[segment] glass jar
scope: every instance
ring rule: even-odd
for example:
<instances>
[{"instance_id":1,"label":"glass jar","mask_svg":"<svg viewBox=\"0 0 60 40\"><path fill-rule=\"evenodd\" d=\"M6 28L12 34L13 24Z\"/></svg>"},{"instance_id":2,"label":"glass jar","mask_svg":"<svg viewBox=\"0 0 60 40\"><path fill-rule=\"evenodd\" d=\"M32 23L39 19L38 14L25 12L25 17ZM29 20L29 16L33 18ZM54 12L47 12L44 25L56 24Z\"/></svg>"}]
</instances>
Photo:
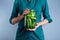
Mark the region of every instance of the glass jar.
<instances>
[{"instance_id":1,"label":"glass jar","mask_svg":"<svg viewBox=\"0 0 60 40\"><path fill-rule=\"evenodd\" d=\"M34 10L30 10L30 13L27 14L26 19L26 28L31 29L35 28L36 22L36 12Z\"/></svg>"}]
</instances>

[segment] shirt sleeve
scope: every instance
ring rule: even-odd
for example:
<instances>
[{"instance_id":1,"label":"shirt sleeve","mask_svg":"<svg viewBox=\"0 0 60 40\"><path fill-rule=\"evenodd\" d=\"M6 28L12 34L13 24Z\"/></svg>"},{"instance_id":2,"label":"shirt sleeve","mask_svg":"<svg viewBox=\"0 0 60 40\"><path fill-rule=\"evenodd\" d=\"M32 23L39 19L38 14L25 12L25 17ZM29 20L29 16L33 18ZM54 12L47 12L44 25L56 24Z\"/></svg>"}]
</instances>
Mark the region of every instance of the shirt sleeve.
<instances>
[{"instance_id":1,"label":"shirt sleeve","mask_svg":"<svg viewBox=\"0 0 60 40\"><path fill-rule=\"evenodd\" d=\"M50 22L51 24L52 20L50 16L48 7L47 0L45 0L43 3L42 10L44 19L47 19L49 24Z\"/></svg>"},{"instance_id":2,"label":"shirt sleeve","mask_svg":"<svg viewBox=\"0 0 60 40\"><path fill-rule=\"evenodd\" d=\"M18 16L19 9L18 5L18 1L16 0L14 2L12 13L11 16L9 20L9 21L12 25L12 20L13 18Z\"/></svg>"}]
</instances>

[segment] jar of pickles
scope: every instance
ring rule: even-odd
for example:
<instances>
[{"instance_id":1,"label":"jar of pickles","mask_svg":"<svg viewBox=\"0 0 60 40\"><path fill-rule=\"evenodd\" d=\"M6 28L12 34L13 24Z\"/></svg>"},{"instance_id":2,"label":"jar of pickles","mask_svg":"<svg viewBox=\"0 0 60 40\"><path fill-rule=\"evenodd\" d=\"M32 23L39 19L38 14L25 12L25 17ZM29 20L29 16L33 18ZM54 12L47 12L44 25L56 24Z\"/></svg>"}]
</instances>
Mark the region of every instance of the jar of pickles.
<instances>
[{"instance_id":1,"label":"jar of pickles","mask_svg":"<svg viewBox=\"0 0 60 40\"><path fill-rule=\"evenodd\" d=\"M27 14L26 19L26 28L31 29L35 28L36 22L36 12L34 10L30 10L30 13Z\"/></svg>"}]
</instances>

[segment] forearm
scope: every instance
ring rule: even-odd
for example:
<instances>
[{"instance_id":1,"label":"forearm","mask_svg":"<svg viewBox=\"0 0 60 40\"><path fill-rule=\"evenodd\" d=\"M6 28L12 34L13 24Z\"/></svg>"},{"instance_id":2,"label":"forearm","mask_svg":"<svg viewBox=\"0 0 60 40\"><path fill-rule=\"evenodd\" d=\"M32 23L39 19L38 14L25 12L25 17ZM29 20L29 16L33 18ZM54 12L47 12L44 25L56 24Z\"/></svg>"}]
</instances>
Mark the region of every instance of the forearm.
<instances>
[{"instance_id":1,"label":"forearm","mask_svg":"<svg viewBox=\"0 0 60 40\"><path fill-rule=\"evenodd\" d=\"M14 24L20 21L24 18L24 14L21 15L12 19L12 24Z\"/></svg>"},{"instance_id":2,"label":"forearm","mask_svg":"<svg viewBox=\"0 0 60 40\"><path fill-rule=\"evenodd\" d=\"M14 24L20 21L25 17L23 16L26 16L30 11L31 10L27 9L23 11L22 15L19 16L12 19L12 24Z\"/></svg>"},{"instance_id":3,"label":"forearm","mask_svg":"<svg viewBox=\"0 0 60 40\"><path fill-rule=\"evenodd\" d=\"M48 20L45 19L41 22L37 23L38 26L44 25L48 23Z\"/></svg>"}]
</instances>

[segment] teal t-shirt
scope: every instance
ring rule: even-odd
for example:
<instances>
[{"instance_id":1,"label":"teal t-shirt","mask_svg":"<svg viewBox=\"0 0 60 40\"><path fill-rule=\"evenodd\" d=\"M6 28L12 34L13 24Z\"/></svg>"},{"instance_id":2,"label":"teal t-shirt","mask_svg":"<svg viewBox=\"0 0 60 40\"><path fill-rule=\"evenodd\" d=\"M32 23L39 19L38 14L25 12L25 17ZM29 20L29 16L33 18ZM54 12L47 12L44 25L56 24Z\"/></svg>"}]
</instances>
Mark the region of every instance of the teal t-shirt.
<instances>
[{"instance_id":1,"label":"teal t-shirt","mask_svg":"<svg viewBox=\"0 0 60 40\"><path fill-rule=\"evenodd\" d=\"M47 5L47 0L15 0L14 3L14 4L11 16L9 20L12 25L12 22L11 22L13 18L18 16L18 14L21 15L25 9L29 8L31 11L32 9L36 12L36 16L37 20L36 18L36 23L43 21L41 19L43 15L43 18L48 20L49 23L53 21L52 20L49 14L48 3ZM42 26L38 27L37 30L33 31L29 31L25 29L24 24L24 17L22 20L18 22L18 28L16 34L16 40L44 40L44 36Z\"/></svg>"}]
</instances>

